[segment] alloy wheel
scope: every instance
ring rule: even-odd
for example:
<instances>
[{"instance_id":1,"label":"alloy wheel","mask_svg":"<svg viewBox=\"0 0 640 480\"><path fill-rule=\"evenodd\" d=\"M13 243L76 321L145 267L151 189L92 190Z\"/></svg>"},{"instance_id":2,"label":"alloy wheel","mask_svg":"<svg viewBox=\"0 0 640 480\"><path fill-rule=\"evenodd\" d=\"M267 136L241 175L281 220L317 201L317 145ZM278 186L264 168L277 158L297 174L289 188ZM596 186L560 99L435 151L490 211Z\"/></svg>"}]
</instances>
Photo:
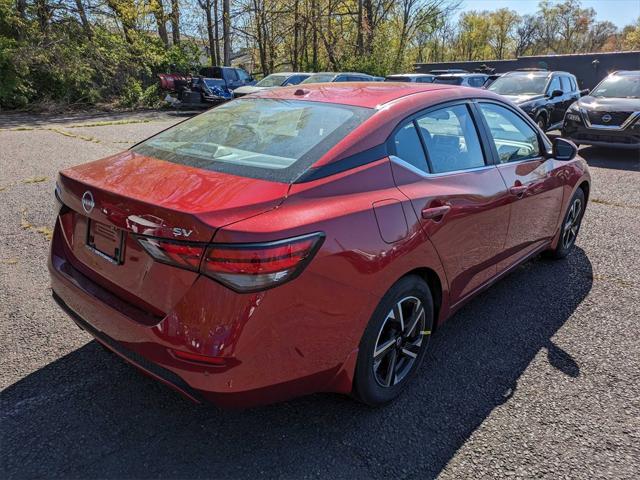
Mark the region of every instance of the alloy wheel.
<instances>
[{"instance_id":1,"label":"alloy wheel","mask_svg":"<svg viewBox=\"0 0 640 480\"><path fill-rule=\"evenodd\" d=\"M424 307L421 301L413 295L400 299L387 314L378 334L373 355L373 371L376 381L380 386L388 388L396 385L402 381L412 369L421 351L424 336L429 335L430 331L425 330L426 319Z\"/></svg>"},{"instance_id":2,"label":"alloy wheel","mask_svg":"<svg viewBox=\"0 0 640 480\"><path fill-rule=\"evenodd\" d=\"M562 244L564 249L568 249L572 246L576 239L580 224L582 209L582 202L580 198L576 198L573 202L568 213L563 227Z\"/></svg>"}]
</instances>

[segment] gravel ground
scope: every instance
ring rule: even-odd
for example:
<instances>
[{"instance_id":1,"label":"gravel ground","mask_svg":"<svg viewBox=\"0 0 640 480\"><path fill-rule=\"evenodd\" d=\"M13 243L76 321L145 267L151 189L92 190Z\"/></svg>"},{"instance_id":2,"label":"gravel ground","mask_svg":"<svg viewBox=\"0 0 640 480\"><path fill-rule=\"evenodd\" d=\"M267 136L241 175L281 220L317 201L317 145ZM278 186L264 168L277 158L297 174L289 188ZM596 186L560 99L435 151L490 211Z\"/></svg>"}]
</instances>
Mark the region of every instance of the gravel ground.
<instances>
[{"instance_id":1,"label":"gravel ground","mask_svg":"<svg viewBox=\"0 0 640 480\"><path fill-rule=\"evenodd\" d=\"M1 478L63 477L68 478L257 478L473 478L502 477L531 478L639 478L640 472L640 341L637 324L640 312L640 159L637 154L585 148L580 151L592 166L593 192L575 252L559 263L535 258L470 303L434 335L432 347L419 378L396 403L384 409L372 410L340 396L325 394L242 412L195 406L103 350L69 320L50 298L46 263L55 174L60 168L106 156L182 119L172 113L33 118L15 115L0 117L0 257L1 460ZM120 122L107 125L76 127L100 122Z\"/></svg>"}]
</instances>

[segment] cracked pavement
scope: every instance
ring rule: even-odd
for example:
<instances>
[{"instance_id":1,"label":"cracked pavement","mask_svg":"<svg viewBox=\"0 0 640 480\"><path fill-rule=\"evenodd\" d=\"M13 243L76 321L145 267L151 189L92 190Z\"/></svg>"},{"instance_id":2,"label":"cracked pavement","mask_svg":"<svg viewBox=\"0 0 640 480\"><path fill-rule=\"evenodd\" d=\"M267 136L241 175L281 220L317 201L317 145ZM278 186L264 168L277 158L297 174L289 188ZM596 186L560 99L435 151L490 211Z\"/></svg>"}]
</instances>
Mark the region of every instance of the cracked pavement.
<instances>
[{"instance_id":1,"label":"cracked pavement","mask_svg":"<svg viewBox=\"0 0 640 480\"><path fill-rule=\"evenodd\" d=\"M638 478L640 474L640 268L640 157L635 153L585 147L580 150L593 169L592 195L575 250L564 262L534 258L471 302L435 333L425 364L415 382L395 404L383 409L370 409L338 395L323 394L247 411L221 411L209 406L195 406L104 350L74 324L51 300L46 262L48 249L47 230L53 223L53 187L58 169L110 155L184 118L171 113L147 112L141 114L48 116L0 115L0 361L2 365L0 426L1 478L61 477L66 478L443 478L447 479L499 477L532 478Z\"/></svg>"}]
</instances>

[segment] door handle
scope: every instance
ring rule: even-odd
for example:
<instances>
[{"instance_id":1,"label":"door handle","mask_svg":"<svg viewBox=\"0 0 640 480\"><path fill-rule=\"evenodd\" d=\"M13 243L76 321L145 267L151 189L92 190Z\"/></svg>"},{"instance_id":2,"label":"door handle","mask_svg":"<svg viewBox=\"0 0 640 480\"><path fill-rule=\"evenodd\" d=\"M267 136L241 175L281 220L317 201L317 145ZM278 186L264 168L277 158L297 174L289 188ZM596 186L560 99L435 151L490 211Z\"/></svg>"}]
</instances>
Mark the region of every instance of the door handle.
<instances>
[{"instance_id":1,"label":"door handle","mask_svg":"<svg viewBox=\"0 0 640 480\"><path fill-rule=\"evenodd\" d=\"M509 190L512 195L519 197L517 198L521 198L528 189L528 185L516 185L511 187L510 188Z\"/></svg>"},{"instance_id":2,"label":"door handle","mask_svg":"<svg viewBox=\"0 0 640 480\"><path fill-rule=\"evenodd\" d=\"M432 220L438 222L450 211L451 207L448 205L441 206L428 208L424 208L421 213L423 219Z\"/></svg>"}]
</instances>

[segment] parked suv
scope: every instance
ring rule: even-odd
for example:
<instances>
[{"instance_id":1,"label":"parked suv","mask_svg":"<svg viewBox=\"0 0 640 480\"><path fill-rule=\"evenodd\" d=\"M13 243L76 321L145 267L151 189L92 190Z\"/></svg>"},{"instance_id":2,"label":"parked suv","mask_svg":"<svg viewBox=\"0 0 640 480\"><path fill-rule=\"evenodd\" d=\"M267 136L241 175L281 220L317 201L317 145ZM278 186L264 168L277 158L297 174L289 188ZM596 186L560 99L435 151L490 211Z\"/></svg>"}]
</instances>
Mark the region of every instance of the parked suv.
<instances>
[{"instance_id":1,"label":"parked suv","mask_svg":"<svg viewBox=\"0 0 640 480\"><path fill-rule=\"evenodd\" d=\"M248 85L254 85L256 82L252 76L242 68L228 67L205 67L200 69L199 74L200 76L212 78L223 79L226 83L228 90L234 90L240 87Z\"/></svg>"},{"instance_id":2,"label":"parked suv","mask_svg":"<svg viewBox=\"0 0 640 480\"><path fill-rule=\"evenodd\" d=\"M578 144L584 144L633 149L640 149L640 70L614 72L597 85L590 95L581 98L570 106L566 113L562 130L563 134Z\"/></svg>"},{"instance_id":3,"label":"parked suv","mask_svg":"<svg viewBox=\"0 0 640 480\"><path fill-rule=\"evenodd\" d=\"M451 73L453 74L440 75L436 76L432 83L436 83L463 86L479 88L483 87L488 78L488 75L476 73Z\"/></svg>"},{"instance_id":4,"label":"parked suv","mask_svg":"<svg viewBox=\"0 0 640 480\"><path fill-rule=\"evenodd\" d=\"M567 72L557 71L535 70L527 70L507 72L493 82L487 89L504 96L515 103L533 119L543 131L553 130L561 127L565 113L571 104L580 98L581 94L575 76Z\"/></svg>"}]
</instances>

